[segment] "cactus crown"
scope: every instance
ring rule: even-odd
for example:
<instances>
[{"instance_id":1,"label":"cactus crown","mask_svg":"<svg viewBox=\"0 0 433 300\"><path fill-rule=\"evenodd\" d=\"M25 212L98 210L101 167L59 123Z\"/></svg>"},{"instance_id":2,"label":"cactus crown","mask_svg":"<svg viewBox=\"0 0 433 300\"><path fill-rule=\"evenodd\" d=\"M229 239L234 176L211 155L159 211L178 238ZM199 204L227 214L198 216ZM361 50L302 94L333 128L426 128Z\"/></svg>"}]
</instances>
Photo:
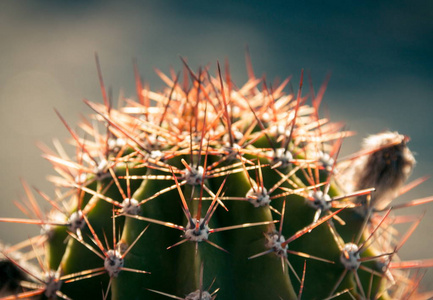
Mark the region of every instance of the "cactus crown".
<instances>
[{"instance_id":1,"label":"cactus crown","mask_svg":"<svg viewBox=\"0 0 433 300\"><path fill-rule=\"evenodd\" d=\"M157 72L168 87L159 93L144 88L137 75L137 100L125 99L119 108L112 108L101 77L104 104L85 102L95 113L80 124L81 132L76 132L59 116L71 134L76 154L72 159L57 142L56 151L46 150L44 157L52 163L58 175L49 177L56 187L56 196L52 198L39 191L39 195L52 206L53 212L45 217L39 210L31 189L24 183L31 209L39 219L19 220L0 218L4 222L25 222L42 226L41 234L26 243L3 249L4 263L8 261L18 270L2 286L2 291L22 297L39 296L43 298L92 299L102 298L123 299L304 299L404 299L417 284L419 278L399 269L406 265L399 260L397 252L407 238L399 239L394 229L390 203L399 193L416 162L406 144L407 138L395 132L383 133L367 138L363 150L344 161L338 155L343 139L351 135L342 125L320 117L319 109L325 87L303 96L303 73L297 94L283 92L289 80L270 86L249 69L249 81L239 88L232 82L227 65L224 74L218 65L216 76L212 76L206 67L195 72L185 64L183 80L172 72L170 76ZM43 267L40 274L26 265L35 256ZM428 200L411 202L415 205Z\"/></svg>"}]
</instances>

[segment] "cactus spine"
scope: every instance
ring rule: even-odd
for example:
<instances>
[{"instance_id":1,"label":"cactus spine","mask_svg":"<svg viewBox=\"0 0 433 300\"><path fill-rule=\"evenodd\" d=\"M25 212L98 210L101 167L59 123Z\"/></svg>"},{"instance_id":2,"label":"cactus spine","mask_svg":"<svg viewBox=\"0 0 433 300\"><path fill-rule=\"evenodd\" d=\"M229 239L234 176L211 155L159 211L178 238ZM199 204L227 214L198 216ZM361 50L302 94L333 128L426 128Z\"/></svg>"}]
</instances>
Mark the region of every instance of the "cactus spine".
<instances>
[{"instance_id":1,"label":"cactus spine","mask_svg":"<svg viewBox=\"0 0 433 300\"><path fill-rule=\"evenodd\" d=\"M399 270L402 265L396 253L406 239L397 239L392 227L391 201L398 195L415 162L406 144L407 138L397 133L383 133L370 138L365 148L346 161L338 161L338 155L343 139L351 134L339 123L333 123L318 115L324 89L304 97L301 82L297 94L283 92L289 80L271 87L262 78L256 78L250 68L248 83L236 88L227 67L223 75L219 66L213 77L206 68L193 72L185 63L183 83L177 75L168 76L157 72L168 87L159 93L144 89L137 78L138 100L125 99L119 108L112 108L101 78L104 104L84 102L96 112L80 124L82 132L76 132L59 116L71 134L76 149L74 158L70 158L59 144L55 151L45 150L44 157L53 164L58 175L49 177L56 187L56 196L52 198L36 189L40 197L51 204L52 210L46 217L40 212L30 187L25 186L30 205L37 218L32 220L0 219L5 222L23 222L40 225L43 231L28 243L3 249L4 262L15 268L19 276L11 276L4 288L23 297L78 299L212 299L403 299L416 284L418 280ZM22 263L35 257L39 258L41 270L35 270Z\"/></svg>"}]
</instances>

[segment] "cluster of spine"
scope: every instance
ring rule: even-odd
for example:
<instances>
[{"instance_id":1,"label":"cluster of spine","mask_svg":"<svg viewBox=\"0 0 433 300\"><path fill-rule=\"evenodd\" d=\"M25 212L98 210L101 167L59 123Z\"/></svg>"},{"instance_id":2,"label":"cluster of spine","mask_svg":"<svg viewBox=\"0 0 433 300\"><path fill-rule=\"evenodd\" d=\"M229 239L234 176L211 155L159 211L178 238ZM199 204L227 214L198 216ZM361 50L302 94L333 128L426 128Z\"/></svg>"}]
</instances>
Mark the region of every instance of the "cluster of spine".
<instances>
[{"instance_id":1,"label":"cluster of spine","mask_svg":"<svg viewBox=\"0 0 433 300\"><path fill-rule=\"evenodd\" d=\"M428 262L401 262L396 254L421 220L399 217L393 213L398 208L430 202L431 196L392 208L391 201L398 195L421 183L425 177L403 186L415 162L406 144L407 138L397 133L387 132L370 137L361 151L343 160L338 157L343 139L351 135L341 123L332 123L318 115L325 86L316 94L311 86L308 92L302 92L302 73L298 92L285 94L284 90L289 80L269 86L263 78L256 78L250 66L248 82L239 88L231 80L227 65L223 73L218 65L215 77L205 68L194 72L185 64L183 75L172 73L168 76L156 71L168 87L158 94L143 87L137 74L137 100L123 99L119 108L112 107L100 75L104 104L85 102L96 113L80 123L80 131L73 130L59 114L60 118L70 133L76 150L73 159L56 140L54 152L44 146L44 157L52 163L58 175L49 177L56 187L54 197L24 185L28 200L20 206L30 219L1 218L0 221L35 224L41 227L41 234L17 245L2 248L2 299L38 297L44 299L228 299L408 299L420 280L417 272L410 275L409 269L427 266ZM400 236L392 226L399 222L412 222L408 232ZM53 207L47 215L41 212L34 193ZM28 266L33 260L38 267Z\"/></svg>"}]
</instances>

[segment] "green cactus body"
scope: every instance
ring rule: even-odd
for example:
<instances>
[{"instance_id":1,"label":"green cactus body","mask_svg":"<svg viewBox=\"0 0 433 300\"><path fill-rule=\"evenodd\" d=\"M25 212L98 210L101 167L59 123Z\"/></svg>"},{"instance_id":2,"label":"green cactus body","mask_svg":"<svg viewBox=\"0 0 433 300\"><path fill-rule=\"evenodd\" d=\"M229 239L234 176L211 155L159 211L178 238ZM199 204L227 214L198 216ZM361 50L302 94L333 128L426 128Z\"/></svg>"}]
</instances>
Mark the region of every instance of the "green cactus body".
<instances>
[{"instance_id":1,"label":"green cactus body","mask_svg":"<svg viewBox=\"0 0 433 300\"><path fill-rule=\"evenodd\" d=\"M225 81L219 72L214 78L204 71L195 73L186 68L185 82L160 74L169 87L159 94L146 90L140 92L138 102L127 100L125 105L115 110L106 99L104 105L85 102L97 113L90 118L101 121L108 130L105 136L90 122L80 124L86 136L93 135L95 139L85 141L69 128L77 146L77 158L73 161L62 155L46 154L60 175L52 180L63 193L53 202L69 209L70 220L61 226L52 226L45 242L47 269L58 270L60 286L45 282L39 286L25 285L25 292L47 298L94 299L102 298L120 299L214 299L390 299L396 294L389 262L395 259L398 242L385 242L378 236L394 237L386 228L390 226L383 209L375 211L374 203L385 203L374 196L375 184L365 179L360 183L350 171L367 170L362 178L368 178L368 172L380 172L358 158L351 168L336 162L342 139L350 134L342 130L342 126L319 118L319 96L312 99L313 106L307 105L300 88L297 96L283 94L285 83L271 88L252 75L244 86L235 88L227 72ZM394 132L395 141L365 152L361 157L374 154L377 162L384 148L401 147L407 155L404 139ZM398 190L409 173L406 167L403 177L398 166L394 173L399 176L389 188ZM383 196L389 194L380 177L376 181ZM5 256L16 265L20 263L5 251ZM29 275L28 281L42 281ZM404 283L410 288L411 278Z\"/></svg>"}]
</instances>

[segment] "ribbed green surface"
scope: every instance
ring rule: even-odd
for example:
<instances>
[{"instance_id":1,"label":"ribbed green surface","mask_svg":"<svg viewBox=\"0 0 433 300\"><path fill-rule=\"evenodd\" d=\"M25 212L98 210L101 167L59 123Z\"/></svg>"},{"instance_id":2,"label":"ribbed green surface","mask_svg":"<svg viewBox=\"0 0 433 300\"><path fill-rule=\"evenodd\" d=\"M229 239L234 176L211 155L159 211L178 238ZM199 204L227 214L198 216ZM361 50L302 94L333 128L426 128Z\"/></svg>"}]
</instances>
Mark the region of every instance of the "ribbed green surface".
<instances>
[{"instance_id":1,"label":"ribbed green surface","mask_svg":"<svg viewBox=\"0 0 433 300\"><path fill-rule=\"evenodd\" d=\"M349 135L340 125L319 117L318 99L313 97L311 106L306 104L306 97L282 94L283 86L259 87L259 80L250 75L250 80L242 87L236 89L228 74L213 77L205 72L197 74L185 68L185 78L182 84L177 83L177 79L161 76L170 87L159 94L144 89L137 102L127 100L125 106L117 109L110 106L107 99L104 105L87 103L95 112L91 120L81 124L85 139L68 127L76 144L76 157L71 159L63 153L46 155L59 174L53 180L57 187L55 203L70 215L79 211L84 214L86 224L81 231L75 231L64 225L53 227L46 242L40 245L46 252L47 269L56 269L60 264L63 283L56 296L66 295L73 299L99 299L103 297L119 300L142 299L197 299L187 296L195 291L208 292L219 299L279 300L308 299L361 299L363 295L372 299L390 299L398 293L392 290L386 268L388 260L399 259L390 253L399 245L390 221L378 222L384 214L379 212L366 213L370 208L355 197L333 199L358 190L377 187L383 195L399 186L387 187L380 176L373 186L363 186L354 170L396 175L401 186L407 176L403 173L403 155L407 155L406 140L380 145L345 165L335 162L343 138ZM361 267L346 271L340 260L345 242L361 246L366 239L371 239L361 253ZM311 195L312 191L329 193L327 206L317 219ZM247 195L253 191L266 191L271 202L258 207L247 201ZM123 214L125 197L141 203L138 214ZM393 170L375 170L363 156L373 155ZM204 218L209 222L198 231L190 231L190 225ZM269 247L272 234L290 242ZM93 118L104 123L105 133L95 127ZM52 286L48 283L39 293L49 292ZM367 262L362 260L381 255L377 261ZM365 197L377 201L374 193ZM338 214L330 217L338 208L343 208ZM193 175L203 167L205 173ZM360 268L368 267L374 274ZM208 237L202 232L208 227ZM402 137L395 133L395 139Z\"/></svg>"}]
</instances>

